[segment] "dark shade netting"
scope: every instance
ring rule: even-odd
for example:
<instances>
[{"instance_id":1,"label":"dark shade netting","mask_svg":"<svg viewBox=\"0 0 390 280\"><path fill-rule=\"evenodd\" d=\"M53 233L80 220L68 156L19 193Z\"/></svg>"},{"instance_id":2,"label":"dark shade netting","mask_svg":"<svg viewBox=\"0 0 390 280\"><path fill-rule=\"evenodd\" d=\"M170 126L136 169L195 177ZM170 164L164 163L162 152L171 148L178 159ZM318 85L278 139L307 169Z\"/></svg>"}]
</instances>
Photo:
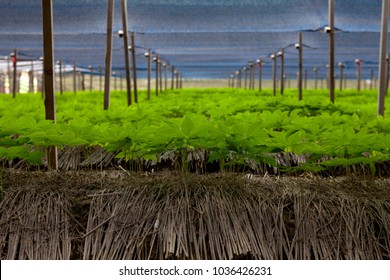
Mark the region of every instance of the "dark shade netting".
<instances>
[{"instance_id":1,"label":"dark shade netting","mask_svg":"<svg viewBox=\"0 0 390 280\"><path fill-rule=\"evenodd\" d=\"M231 1L206 0L196 1L128 0L129 30L136 32L136 41L138 57L138 66L140 77L145 76L146 60L143 54L149 48L182 71L185 77L196 78L224 78L250 61L260 58L264 60L264 76L270 79L272 65L269 55L284 47L286 52L286 74L296 77L298 54L292 44L297 43L298 32L303 31L304 53L304 68L313 76L313 67L318 66L320 75L325 76L328 57L328 36L322 31L328 20L328 0L251 0ZM77 63L81 68L91 65L95 68L104 65L107 0L83 0L77 1L53 0L55 33L55 56L66 64ZM359 57L363 62L362 78L368 78L373 70L377 75L379 47L379 37L382 0L367 1L363 0L335 0L335 24L339 30L336 34L336 62L343 61L346 65L346 73L351 79L356 77L356 65L354 61ZM0 55L4 57L17 48L21 57L31 59L39 58L42 54L41 1L20 0L16 1L2 0L0 4ZM120 1L116 0L115 9L113 69L119 72L124 71L123 52L123 42L115 33L122 28L121 18ZM0 67L6 65L0 61Z\"/></svg>"}]
</instances>

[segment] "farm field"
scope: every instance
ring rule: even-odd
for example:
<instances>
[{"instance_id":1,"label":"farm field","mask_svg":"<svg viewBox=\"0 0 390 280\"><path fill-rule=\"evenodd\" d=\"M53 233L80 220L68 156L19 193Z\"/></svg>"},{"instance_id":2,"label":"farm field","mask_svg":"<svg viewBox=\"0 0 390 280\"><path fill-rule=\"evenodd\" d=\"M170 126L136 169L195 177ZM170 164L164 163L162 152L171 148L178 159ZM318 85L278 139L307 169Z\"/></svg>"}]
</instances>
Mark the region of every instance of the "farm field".
<instances>
[{"instance_id":1,"label":"farm field","mask_svg":"<svg viewBox=\"0 0 390 280\"><path fill-rule=\"evenodd\" d=\"M125 92L113 92L110 110L104 111L100 92L57 95L57 124L44 120L44 107L41 95L0 96L1 167L0 210L0 259L219 259L390 259L389 178L389 119L376 117L376 92L347 90L337 94L336 104L331 104L325 91L305 90L303 101L298 101L296 90L287 90L284 96L272 96L270 89L262 92L232 89L187 89L163 92L147 101L141 91L139 103L127 107ZM59 148L59 171L46 171L45 150L54 144Z\"/></svg>"},{"instance_id":2,"label":"farm field","mask_svg":"<svg viewBox=\"0 0 390 280\"><path fill-rule=\"evenodd\" d=\"M124 92L115 92L112 97L110 110L104 111L102 107L102 96L99 92L57 95L57 124L43 119L44 111L43 101L40 95L20 95L15 99L9 96L1 96L0 113L0 156L4 167L24 167L38 169L45 168L45 149L54 144L60 149L60 169L96 169L120 166L130 171L157 170L167 168L188 172L202 173L219 171L248 172L259 174L294 174L305 171L330 175L343 175L351 173L358 175L387 175L390 146L390 120L376 117L376 92L368 90L361 91L347 90L337 94L336 104L330 104L325 90L307 90L302 101L297 101L297 91L289 90L282 96L273 96L269 89L262 92L233 89L187 89L179 91L168 91L148 100L141 99L139 103L127 108Z\"/></svg>"}]
</instances>

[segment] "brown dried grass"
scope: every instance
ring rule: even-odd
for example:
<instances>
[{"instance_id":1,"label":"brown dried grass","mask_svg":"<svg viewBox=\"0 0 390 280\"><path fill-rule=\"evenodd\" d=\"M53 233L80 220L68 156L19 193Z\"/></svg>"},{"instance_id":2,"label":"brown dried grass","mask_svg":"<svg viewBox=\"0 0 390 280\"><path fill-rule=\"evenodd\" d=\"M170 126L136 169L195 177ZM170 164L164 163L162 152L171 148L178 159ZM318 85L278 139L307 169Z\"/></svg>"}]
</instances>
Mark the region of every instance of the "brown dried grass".
<instances>
[{"instance_id":1,"label":"brown dried grass","mask_svg":"<svg viewBox=\"0 0 390 280\"><path fill-rule=\"evenodd\" d=\"M5 172L3 178L4 197L0 204L0 253L2 259L179 259L390 259L390 179L365 180L360 178L278 177L256 177L239 174L187 175L172 173L135 174L123 171L31 173L13 170Z\"/></svg>"}]
</instances>

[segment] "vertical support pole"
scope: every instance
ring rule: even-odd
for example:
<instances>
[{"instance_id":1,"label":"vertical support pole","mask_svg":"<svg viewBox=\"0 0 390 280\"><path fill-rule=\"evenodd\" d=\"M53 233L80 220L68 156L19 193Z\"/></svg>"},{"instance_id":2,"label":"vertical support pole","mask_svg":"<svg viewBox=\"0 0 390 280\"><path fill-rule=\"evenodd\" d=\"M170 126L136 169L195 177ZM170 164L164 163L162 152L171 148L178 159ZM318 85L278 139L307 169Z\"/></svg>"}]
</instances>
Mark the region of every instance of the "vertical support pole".
<instances>
[{"instance_id":1,"label":"vertical support pole","mask_svg":"<svg viewBox=\"0 0 390 280\"><path fill-rule=\"evenodd\" d=\"M159 90L159 68L158 63L159 57L156 53L156 55L153 59L155 62L155 86L156 96L158 96Z\"/></svg>"},{"instance_id":2,"label":"vertical support pole","mask_svg":"<svg viewBox=\"0 0 390 280\"><path fill-rule=\"evenodd\" d=\"M112 74L114 77L114 90L117 91L117 75L116 71L113 71Z\"/></svg>"},{"instance_id":3,"label":"vertical support pole","mask_svg":"<svg viewBox=\"0 0 390 280\"><path fill-rule=\"evenodd\" d=\"M54 76L54 63L53 50L54 46L53 41L53 28L52 5L52 0L42 0L43 31L43 40L44 58L45 96L45 107L46 119L55 122L56 120L55 99ZM58 169L58 165L57 148L54 146L50 146L47 151L48 168L51 170L55 170Z\"/></svg>"},{"instance_id":4,"label":"vertical support pole","mask_svg":"<svg viewBox=\"0 0 390 280\"><path fill-rule=\"evenodd\" d=\"M126 78L126 84L128 107L132 104L131 89L131 85L130 64L129 44L128 39L128 26L127 5L127 0L121 0L122 12L123 33L124 45L125 60L125 64L126 72L125 70Z\"/></svg>"},{"instance_id":5,"label":"vertical support pole","mask_svg":"<svg viewBox=\"0 0 390 280\"><path fill-rule=\"evenodd\" d=\"M259 83L258 85L259 91L262 91L262 60L258 59L257 62L258 63L259 77L258 83Z\"/></svg>"},{"instance_id":6,"label":"vertical support pole","mask_svg":"<svg viewBox=\"0 0 390 280\"><path fill-rule=\"evenodd\" d=\"M315 77L315 89L318 89L318 67L314 67L313 69Z\"/></svg>"},{"instance_id":7,"label":"vertical support pole","mask_svg":"<svg viewBox=\"0 0 390 280\"><path fill-rule=\"evenodd\" d=\"M245 67L243 68L244 74L244 89L247 89L247 68Z\"/></svg>"},{"instance_id":8,"label":"vertical support pole","mask_svg":"<svg viewBox=\"0 0 390 280\"><path fill-rule=\"evenodd\" d=\"M123 91L123 80L122 73L121 71L119 75L120 87L120 91Z\"/></svg>"},{"instance_id":9,"label":"vertical support pole","mask_svg":"<svg viewBox=\"0 0 390 280\"><path fill-rule=\"evenodd\" d=\"M137 103L138 103L138 98L137 79L137 69L136 65L135 40L135 33L133 32L131 32L131 43L132 61L132 68L133 78L134 96L134 102Z\"/></svg>"},{"instance_id":10,"label":"vertical support pole","mask_svg":"<svg viewBox=\"0 0 390 280\"><path fill-rule=\"evenodd\" d=\"M303 96L302 81L303 77L303 49L302 38L302 34L300 31L298 34L298 43L296 46L297 49L298 47L298 99L301 100L302 100ZM316 78L315 84L317 84L317 75Z\"/></svg>"},{"instance_id":11,"label":"vertical support pole","mask_svg":"<svg viewBox=\"0 0 390 280\"><path fill-rule=\"evenodd\" d=\"M160 88L160 93L163 92L163 85L162 70L162 61L160 58L158 62L159 70L159 77L160 85L159 90Z\"/></svg>"},{"instance_id":12,"label":"vertical support pole","mask_svg":"<svg viewBox=\"0 0 390 280\"><path fill-rule=\"evenodd\" d=\"M174 79L175 67L173 66L171 66L171 75L172 73L171 82L171 88L173 91L174 87Z\"/></svg>"},{"instance_id":13,"label":"vertical support pole","mask_svg":"<svg viewBox=\"0 0 390 280\"><path fill-rule=\"evenodd\" d=\"M152 54L150 48L146 54L148 60L147 65L148 65L147 70L147 97L149 101L151 97L151 58Z\"/></svg>"},{"instance_id":14,"label":"vertical support pole","mask_svg":"<svg viewBox=\"0 0 390 280\"><path fill-rule=\"evenodd\" d=\"M90 71L90 80L89 91L92 92L93 86L93 68L92 66L88 66L88 68Z\"/></svg>"},{"instance_id":15,"label":"vertical support pole","mask_svg":"<svg viewBox=\"0 0 390 280\"><path fill-rule=\"evenodd\" d=\"M389 82L390 66L390 57L388 53L386 56L386 64L387 62L386 71L386 97L387 95L389 86Z\"/></svg>"},{"instance_id":16,"label":"vertical support pole","mask_svg":"<svg viewBox=\"0 0 390 280\"><path fill-rule=\"evenodd\" d=\"M335 54L334 43L335 45L334 38L335 33L334 30L334 0L329 0L329 29L330 27L329 34L330 38L329 43L329 83L330 96L330 100L333 104L335 101L335 95L334 88L335 90L334 69L334 52Z\"/></svg>"},{"instance_id":17,"label":"vertical support pole","mask_svg":"<svg viewBox=\"0 0 390 280\"><path fill-rule=\"evenodd\" d=\"M176 76L176 89L179 89L179 75L180 75L179 71L176 70L175 72Z\"/></svg>"},{"instance_id":18,"label":"vertical support pole","mask_svg":"<svg viewBox=\"0 0 390 280\"><path fill-rule=\"evenodd\" d=\"M167 90L168 86L168 63L164 63L165 71L165 90Z\"/></svg>"},{"instance_id":19,"label":"vertical support pole","mask_svg":"<svg viewBox=\"0 0 390 280\"><path fill-rule=\"evenodd\" d=\"M255 65L253 61L251 64L251 73L252 71L251 76L252 83L251 88L253 91L255 88Z\"/></svg>"},{"instance_id":20,"label":"vertical support pole","mask_svg":"<svg viewBox=\"0 0 390 280\"><path fill-rule=\"evenodd\" d=\"M277 85L276 80L277 69L276 69L277 67L276 54L273 54L272 53L271 58L273 61L273 96L276 96L276 89Z\"/></svg>"},{"instance_id":21,"label":"vertical support pole","mask_svg":"<svg viewBox=\"0 0 390 280\"><path fill-rule=\"evenodd\" d=\"M102 89L102 67L98 67L99 75L99 90L101 93Z\"/></svg>"},{"instance_id":22,"label":"vertical support pole","mask_svg":"<svg viewBox=\"0 0 390 280\"><path fill-rule=\"evenodd\" d=\"M31 70L29 72L29 91L30 93L34 93L35 92L34 87L34 63L35 62L31 61ZM4 91L5 93L5 88Z\"/></svg>"},{"instance_id":23,"label":"vertical support pole","mask_svg":"<svg viewBox=\"0 0 390 280\"><path fill-rule=\"evenodd\" d=\"M381 34L380 38L379 69L378 71L379 75L378 102L378 116L384 116L384 112L385 108L384 105L385 101L385 97L387 92L386 84L387 84L388 75L386 59L387 53L388 30L389 8L389 0L382 0L382 17Z\"/></svg>"},{"instance_id":24,"label":"vertical support pole","mask_svg":"<svg viewBox=\"0 0 390 280\"><path fill-rule=\"evenodd\" d=\"M75 95L77 92L77 68L75 62L73 65L73 89Z\"/></svg>"},{"instance_id":25,"label":"vertical support pole","mask_svg":"<svg viewBox=\"0 0 390 280\"><path fill-rule=\"evenodd\" d=\"M282 96L284 93L284 49L282 48L280 52L277 54L280 56L281 62L280 81L280 92Z\"/></svg>"},{"instance_id":26,"label":"vertical support pole","mask_svg":"<svg viewBox=\"0 0 390 280\"><path fill-rule=\"evenodd\" d=\"M12 55L11 56L13 64L13 83L12 90L13 98L17 97L16 96L17 86L17 59L18 61L17 49L14 49L14 51Z\"/></svg>"},{"instance_id":27,"label":"vertical support pole","mask_svg":"<svg viewBox=\"0 0 390 280\"><path fill-rule=\"evenodd\" d=\"M370 90L374 89L373 88L374 82L374 71L375 70L371 69L370 74Z\"/></svg>"},{"instance_id":28,"label":"vertical support pole","mask_svg":"<svg viewBox=\"0 0 390 280\"><path fill-rule=\"evenodd\" d=\"M110 83L112 67L112 58L113 32L113 28L114 6L114 0L108 0L107 20L106 49L105 66L106 64L105 73L104 98L104 110L108 110L108 109L110 105Z\"/></svg>"},{"instance_id":29,"label":"vertical support pole","mask_svg":"<svg viewBox=\"0 0 390 280\"><path fill-rule=\"evenodd\" d=\"M307 87L308 73L308 72L306 69L304 72L304 88L306 91Z\"/></svg>"},{"instance_id":30,"label":"vertical support pole","mask_svg":"<svg viewBox=\"0 0 390 280\"><path fill-rule=\"evenodd\" d=\"M63 95L63 83L62 68L62 61L60 60L58 60L59 72L59 76L60 90L60 94Z\"/></svg>"},{"instance_id":31,"label":"vertical support pole","mask_svg":"<svg viewBox=\"0 0 390 280\"><path fill-rule=\"evenodd\" d=\"M81 79L81 90L84 91L85 91L85 77L84 72L80 71Z\"/></svg>"},{"instance_id":32,"label":"vertical support pole","mask_svg":"<svg viewBox=\"0 0 390 280\"><path fill-rule=\"evenodd\" d=\"M355 62L357 66L357 91L360 91L361 89L361 65L362 61L360 59L356 59Z\"/></svg>"},{"instance_id":33,"label":"vertical support pole","mask_svg":"<svg viewBox=\"0 0 390 280\"><path fill-rule=\"evenodd\" d=\"M339 88L340 92L343 90L343 83L344 77L343 73L344 65L342 62L339 62L340 74Z\"/></svg>"}]
</instances>

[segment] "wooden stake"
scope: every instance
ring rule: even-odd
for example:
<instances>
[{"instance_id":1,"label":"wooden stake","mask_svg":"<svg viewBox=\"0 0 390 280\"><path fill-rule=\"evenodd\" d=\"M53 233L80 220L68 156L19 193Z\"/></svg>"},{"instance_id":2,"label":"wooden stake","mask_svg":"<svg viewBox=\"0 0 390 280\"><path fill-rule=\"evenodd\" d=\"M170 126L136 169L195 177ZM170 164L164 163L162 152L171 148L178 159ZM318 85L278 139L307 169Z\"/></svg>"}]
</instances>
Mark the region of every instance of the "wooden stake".
<instances>
[{"instance_id":1,"label":"wooden stake","mask_svg":"<svg viewBox=\"0 0 390 280\"><path fill-rule=\"evenodd\" d=\"M13 68L13 85L12 89L13 97L14 98L16 97L17 85L17 59L18 61L17 53L17 49L14 49L13 56L12 54Z\"/></svg>"},{"instance_id":2,"label":"wooden stake","mask_svg":"<svg viewBox=\"0 0 390 280\"><path fill-rule=\"evenodd\" d=\"M334 21L334 0L329 0L329 26L330 30L329 34L330 38L329 43L329 83L330 96L330 100L333 104L335 101L335 95L334 91L335 87L334 74L334 51L335 53L334 46L334 28L335 30Z\"/></svg>"},{"instance_id":3,"label":"wooden stake","mask_svg":"<svg viewBox=\"0 0 390 280\"><path fill-rule=\"evenodd\" d=\"M137 81L137 69L136 64L135 39L135 35L133 31L131 34L131 43L132 61L132 68L133 78L134 96L134 102L136 103L138 102L138 98Z\"/></svg>"},{"instance_id":4,"label":"wooden stake","mask_svg":"<svg viewBox=\"0 0 390 280\"><path fill-rule=\"evenodd\" d=\"M147 53L147 57L148 61L147 66L148 64L147 75L147 97L149 101L151 97L151 58L152 54L150 48Z\"/></svg>"},{"instance_id":5,"label":"wooden stake","mask_svg":"<svg viewBox=\"0 0 390 280\"><path fill-rule=\"evenodd\" d=\"M73 87L74 93L76 96L77 90L77 69L76 64L73 64Z\"/></svg>"},{"instance_id":6,"label":"wooden stake","mask_svg":"<svg viewBox=\"0 0 390 280\"><path fill-rule=\"evenodd\" d=\"M379 61L380 59L379 66L379 77L378 100L378 116L384 116L385 105L384 106L387 90L386 86L388 77L387 68L387 64L386 60L387 52L388 30L389 8L389 0L382 0L382 24L381 29L380 46Z\"/></svg>"},{"instance_id":7,"label":"wooden stake","mask_svg":"<svg viewBox=\"0 0 390 280\"><path fill-rule=\"evenodd\" d=\"M53 28L52 5L52 0L42 0L43 31L43 39L44 59L45 99L45 105L46 119L49 120L56 121L55 99L54 78L54 60L53 56L54 52L53 50L54 46L53 41ZM50 146L47 151L48 168L52 170L58 170L58 163L57 148L54 146Z\"/></svg>"},{"instance_id":8,"label":"wooden stake","mask_svg":"<svg viewBox=\"0 0 390 280\"><path fill-rule=\"evenodd\" d=\"M110 105L110 84L112 65L112 58L113 32L113 28L114 6L114 0L108 0L108 6L107 23L106 54L105 62L106 66L105 73L104 98L104 110L108 110L108 109Z\"/></svg>"},{"instance_id":9,"label":"wooden stake","mask_svg":"<svg viewBox=\"0 0 390 280\"><path fill-rule=\"evenodd\" d=\"M301 100L302 100L303 96L302 81L303 77L303 51L302 38L302 34L300 31L298 34L298 44L297 46L299 55L298 56L298 99ZM317 77L315 78L317 79ZM316 81L317 84L317 80Z\"/></svg>"},{"instance_id":10,"label":"wooden stake","mask_svg":"<svg viewBox=\"0 0 390 280\"><path fill-rule=\"evenodd\" d=\"M281 61L281 65L280 68L281 66L280 77L280 92L282 96L284 93L284 49L282 48L280 52L278 54L280 57Z\"/></svg>"},{"instance_id":11,"label":"wooden stake","mask_svg":"<svg viewBox=\"0 0 390 280\"><path fill-rule=\"evenodd\" d=\"M122 8L122 16L123 30L124 48L125 58L126 78L126 84L127 94L128 106L132 105L131 88L130 67L129 42L128 44L128 27L127 6L127 1L125 0L121 0Z\"/></svg>"}]
</instances>

